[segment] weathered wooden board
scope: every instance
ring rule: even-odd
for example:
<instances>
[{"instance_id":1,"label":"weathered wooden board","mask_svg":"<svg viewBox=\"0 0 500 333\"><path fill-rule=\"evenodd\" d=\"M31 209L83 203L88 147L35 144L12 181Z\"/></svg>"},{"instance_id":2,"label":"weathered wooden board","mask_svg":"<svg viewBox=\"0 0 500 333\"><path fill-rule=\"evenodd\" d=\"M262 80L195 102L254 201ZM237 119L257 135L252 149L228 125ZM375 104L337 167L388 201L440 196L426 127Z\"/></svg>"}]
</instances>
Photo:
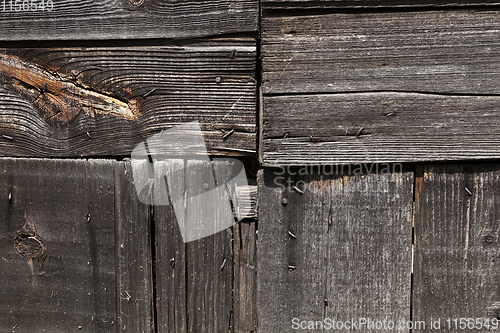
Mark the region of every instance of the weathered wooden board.
<instances>
[{"instance_id":1,"label":"weathered wooden board","mask_svg":"<svg viewBox=\"0 0 500 333\"><path fill-rule=\"evenodd\" d=\"M225 173L229 164L225 162L171 160L167 162L159 161L155 163L155 184L160 184L162 175L167 175L170 192L153 190L153 195L162 196L168 195L173 200L184 200L184 212L179 212L179 206L165 205L154 205L156 257L156 295L158 332L248 332L255 330L256 322L256 256L256 229L252 213L249 219L214 234L185 243L183 238L190 234L189 230L181 229L195 227L188 224L186 216L198 222L205 228L212 229L208 224L213 220L210 214L216 214L216 222L234 218L231 210L224 209L224 202L220 201L215 191L211 191L213 186L225 186L217 179L206 188L208 196L203 197L191 192L206 181L206 175L220 175ZM255 187L249 191L255 193ZM251 201L256 201L254 196Z\"/></svg>"},{"instance_id":2,"label":"weathered wooden board","mask_svg":"<svg viewBox=\"0 0 500 333\"><path fill-rule=\"evenodd\" d=\"M284 17L264 17L262 21L262 64L263 72L262 85L264 94L320 93L387 91L444 93L449 94L500 94L500 67L496 60L500 55L500 11L474 10L354 13Z\"/></svg>"},{"instance_id":3,"label":"weathered wooden board","mask_svg":"<svg viewBox=\"0 0 500 333\"><path fill-rule=\"evenodd\" d=\"M305 320L304 327L310 328L310 321L328 323L325 319L345 322L361 318L386 319L396 322L410 319L411 267L411 240L413 174L409 172L370 174L352 176L309 174L285 173L277 169L267 169L259 175L259 198L258 293L258 332L295 332ZM291 188L293 184L305 192L300 194ZM367 332L376 331L365 327L362 331Z\"/></svg>"},{"instance_id":4,"label":"weathered wooden board","mask_svg":"<svg viewBox=\"0 0 500 333\"><path fill-rule=\"evenodd\" d=\"M27 1L3 0L0 4L0 29L2 33L0 40L97 40L163 38L193 38L243 32L256 32L258 28L258 14L259 4L257 0L212 0L199 2L156 0L110 0L100 1L86 0L78 2L66 0L43 0Z\"/></svg>"},{"instance_id":5,"label":"weathered wooden board","mask_svg":"<svg viewBox=\"0 0 500 333\"><path fill-rule=\"evenodd\" d=\"M2 139L0 143L0 155L9 156L51 157L94 156L127 156L138 143L161 131L186 122L199 121L209 153L216 155L242 155L255 153L256 147L256 84L255 75L256 49L255 38L243 39L221 39L184 43L178 46L69 48L3 49L0 54L0 118L2 123L0 133L14 139ZM235 133L224 139L224 133L235 128ZM156 90L144 97L152 89Z\"/></svg>"},{"instance_id":6,"label":"weathered wooden board","mask_svg":"<svg viewBox=\"0 0 500 333\"><path fill-rule=\"evenodd\" d=\"M139 202L133 182L133 175L130 162L114 162L115 198L116 233L118 254L118 270L119 282L117 293L119 297L118 309L120 328L120 332L151 332L154 327L154 312L152 244L152 220L150 214L150 207ZM96 206L100 196L95 196Z\"/></svg>"},{"instance_id":7,"label":"weathered wooden board","mask_svg":"<svg viewBox=\"0 0 500 333\"><path fill-rule=\"evenodd\" d=\"M262 3L263 9L267 10L272 9L295 9L299 10L320 8L324 9L333 8L379 8L402 7L440 7L473 6L491 6L500 4L500 2L494 0L488 1L450 0L442 0L438 1L432 0L263 0Z\"/></svg>"},{"instance_id":8,"label":"weathered wooden board","mask_svg":"<svg viewBox=\"0 0 500 333\"><path fill-rule=\"evenodd\" d=\"M476 323L476 318L482 318L484 323L487 317L490 320L500 317L500 264L498 260L500 249L498 245L500 237L500 165L472 164L448 165L426 165L419 169L416 180L415 247L413 309L413 320L425 320L428 326L431 317L435 321L441 319L441 329L467 332L490 331ZM460 329L460 318L473 318L473 328ZM458 318L458 329L455 325L454 318ZM427 326L427 332L432 331Z\"/></svg>"},{"instance_id":9,"label":"weathered wooden board","mask_svg":"<svg viewBox=\"0 0 500 333\"><path fill-rule=\"evenodd\" d=\"M381 92L373 93L327 94L301 96L270 96L265 98L262 119L262 160L265 165L294 165L403 162L483 159L500 158L500 98L496 96L450 96L426 94Z\"/></svg>"},{"instance_id":10,"label":"weathered wooden board","mask_svg":"<svg viewBox=\"0 0 500 333\"><path fill-rule=\"evenodd\" d=\"M134 232L132 224L140 225L147 221L148 215L140 215L140 205L130 198L123 206L124 193L133 194L134 188L129 185L131 175L115 174L116 162L99 160L90 161L76 160L0 159L0 184L3 200L1 200L0 266L0 330L20 332L44 331L57 332L114 332L128 331L125 326L143 329L142 321L147 321L151 316L147 309L151 301L151 285L147 279L149 268L145 265L143 272L138 274L140 263L147 262L149 248L145 246L149 234Z\"/></svg>"}]
</instances>

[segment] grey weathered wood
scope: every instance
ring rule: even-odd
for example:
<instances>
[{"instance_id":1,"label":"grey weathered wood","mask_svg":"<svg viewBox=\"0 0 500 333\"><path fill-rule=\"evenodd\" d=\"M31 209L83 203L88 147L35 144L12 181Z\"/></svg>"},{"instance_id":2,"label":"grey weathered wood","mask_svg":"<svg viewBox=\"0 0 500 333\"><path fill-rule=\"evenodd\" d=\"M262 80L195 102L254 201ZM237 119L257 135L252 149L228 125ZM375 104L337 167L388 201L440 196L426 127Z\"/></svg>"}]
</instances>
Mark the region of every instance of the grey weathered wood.
<instances>
[{"instance_id":1,"label":"grey weathered wood","mask_svg":"<svg viewBox=\"0 0 500 333\"><path fill-rule=\"evenodd\" d=\"M119 277L117 293L119 297L119 316L120 332L153 332L154 327L153 284L152 278L151 223L149 206L139 202L133 182L133 174L130 162L114 162L116 231L118 258L118 268L117 273ZM99 187L97 192L109 190ZM95 196L94 200L99 201L101 197Z\"/></svg>"},{"instance_id":2,"label":"grey weathered wood","mask_svg":"<svg viewBox=\"0 0 500 333\"><path fill-rule=\"evenodd\" d=\"M500 317L500 265L497 259L500 254L498 243L500 238L500 229L499 224L500 214L498 210L500 197L500 165L476 164L445 164L443 165L425 165L419 169L416 180L415 247L413 309L413 318L420 320L441 319L441 329L448 328L446 318L451 318L452 326L454 318L475 318L491 319ZM475 332L479 329L457 329L453 325L450 331ZM469 189L473 196L467 193L465 186Z\"/></svg>"},{"instance_id":3,"label":"grey weathered wood","mask_svg":"<svg viewBox=\"0 0 500 333\"><path fill-rule=\"evenodd\" d=\"M0 40L90 40L165 38L192 38L233 33L254 32L258 30L258 14L259 4L257 0L234 1L230 0L212 0L201 3L181 1L151 0L126 0L118 1L112 0L98 1L86 0L79 2L75 2L67 0L49 0L53 5L53 10L33 10L34 6L27 10L16 11L16 1L7 0L0 3L0 29L2 33ZM34 3L40 6L41 0Z\"/></svg>"},{"instance_id":4,"label":"grey weathered wood","mask_svg":"<svg viewBox=\"0 0 500 333\"><path fill-rule=\"evenodd\" d=\"M2 123L0 133L12 137L14 141L4 140L0 143L0 154L4 156L62 157L83 156L127 156L138 143L161 131L186 122L199 121L209 153L216 155L252 155L256 150L256 86L255 75L256 51L255 38L206 40L190 43L182 43L178 46L71 48L3 49L0 56L0 116ZM223 141L224 131L236 130L231 136ZM152 89L157 89L146 98L142 97ZM237 50L234 59L230 57L233 50Z\"/></svg>"},{"instance_id":5,"label":"grey weathered wood","mask_svg":"<svg viewBox=\"0 0 500 333\"><path fill-rule=\"evenodd\" d=\"M147 206L138 203L131 179L132 175L128 163L99 160L81 160L19 159L1 158L0 163L0 188L4 198L0 203L0 268L2 272L0 279L0 330L20 332L46 331L55 332L149 332L152 319L152 298L150 248ZM38 236L46 251L40 256L28 259L16 252L14 245L14 234L24 228ZM12 196L9 202L9 192Z\"/></svg>"},{"instance_id":6,"label":"grey weathered wood","mask_svg":"<svg viewBox=\"0 0 500 333\"><path fill-rule=\"evenodd\" d=\"M500 158L500 121L500 98L496 96L450 96L410 93L400 93L379 93L327 94L304 96L270 96L265 98L262 131L262 160L265 165L291 165L405 162L459 160ZM285 133L289 133L288 138L283 138ZM361 134L355 136L362 127Z\"/></svg>"},{"instance_id":7,"label":"grey weathered wood","mask_svg":"<svg viewBox=\"0 0 500 333\"><path fill-rule=\"evenodd\" d=\"M374 8L407 7L439 7L492 6L500 4L498 1L492 1L444 0L439 1L429 0L265 0L261 2L264 9L294 9L298 10L324 8L322 9L335 8Z\"/></svg>"},{"instance_id":8,"label":"grey weathered wood","mask_svg":"<svg viewBox=\"0 0 500 333\"><path fill-rule=\"evenodd\" d=\"M378 318L395 320L409 320L410 314L412 190L413 173L374 174L351 176L310 174L304 175L282 173L277 169L267 169L259 175L259 235L258 258L258 332L295 332L292 319L311 321L333 318L346 321L352 318ZM293 183L305 191L303 196L290 188ZM287 198L288 205L282 203L282 198Z\"/></svg>"},{"instance_id":9,"label":"grey weathered wood","mask_svg":"<svg viewBox=\"0 0 500 333\"><path fill-rule=\"evenodd\" d=\"M155 226L156 260L156 296L158 332L249 332L256 327L256 256L256 227L254 222L255 212L245 219L241 226L236 224L211 235L185 243L189 235L199 235L191 231L199 225L188 225L188 217L194 221L199 221L202 228L210 229L211 214L215 214L217 223L233 219L234 212L224 208L230 197L226 193L222 202L212 190L217 186L225 186L223 175L231 174L231 164L224 161L211 162L200 160L170 160L155 162L155 186L161 183L163 175L167 177L169 192L153 189L152 194L163 203L167 203L166 196L175 202L180 200L182 205L174 204L157 205L153 206ZM255 205L256 186L241 186L235 191L241 194L248 192L252 193L250 201L239 201L243 211L251 201ZM198 192L192 193L201 187L208 197L200 198ZM208 180L212 174L216 176L214 182ZM209 187L203 188L205 182Z\"/></svg>"},{"instance_id":10,"label":"grey weathered wood","mask_svg":"<svg viewBox=\"0 0 500 333\"><path fill-rule=\"evenodd\" d=\"M448 10L431 11L310 15L287 17L264 17L262 21L263 94L298 93L321 93L382 91L435 92L451 94L500 94L499 81L500 67L496 60L500 55L499 33L500 11Z\"/></svg>"}]
</instances>

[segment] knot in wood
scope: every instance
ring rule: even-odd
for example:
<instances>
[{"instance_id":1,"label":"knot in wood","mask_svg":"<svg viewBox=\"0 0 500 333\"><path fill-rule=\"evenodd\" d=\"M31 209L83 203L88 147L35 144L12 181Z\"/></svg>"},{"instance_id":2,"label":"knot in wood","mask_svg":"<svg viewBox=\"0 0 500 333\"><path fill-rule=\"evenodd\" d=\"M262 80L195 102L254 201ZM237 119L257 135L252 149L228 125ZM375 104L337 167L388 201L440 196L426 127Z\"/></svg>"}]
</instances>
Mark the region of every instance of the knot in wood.
<instances>
[{"instance_id":1,"label":"knot in wood","mask_svg":"<svg viewBox=\"0 0 500 333\"><path fill-rule=\"evenodd\" d=\"M35 258L41 256L45 250L41 237L34 232L26 228L26 224L22 229L17 231L14 235L14 247L17 252L26 258L29 259Z\"/></svg>"}]
</instances>

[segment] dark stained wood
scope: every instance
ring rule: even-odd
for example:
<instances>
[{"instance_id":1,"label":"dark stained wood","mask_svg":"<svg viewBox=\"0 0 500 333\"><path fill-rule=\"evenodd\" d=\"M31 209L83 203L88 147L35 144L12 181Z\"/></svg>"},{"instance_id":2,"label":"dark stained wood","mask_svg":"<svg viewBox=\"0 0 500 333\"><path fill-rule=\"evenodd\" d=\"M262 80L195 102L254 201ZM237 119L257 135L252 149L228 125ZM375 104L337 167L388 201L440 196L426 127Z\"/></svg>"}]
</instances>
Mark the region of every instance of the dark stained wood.
<instances>
[{"instance_id":1,"label":"dark stained wood","mask_svg":"<svg viewBox=\"0 0 500 333\"><path fill-rule=\"evenodd\" d=\"M492 6L500 4L498 1L480 1L458 0L443 0L439 1L431 0L263 0L262 5L264 9L294 9L298 10L311 9L348 8L384 8L397 7L401 8L416 7L430 7L485 6Z\"/></svg>"},{"instance_id":2,"label":"dark stained wood","mask_svg":"<svg viewBox=\"0 0 500 333\"><path fill-rule=\"evenodd\" d=\"M500 109L500 98L496 96L451 96L409 93L375 93L326 94L303 96L270 96L265 98L262 119L262 160L265 165L291 165L406 162L427 161L437 161L500 158L500 125L499 121ZM289 133L288 138L283 138L285 133ZM362 127L360 134L355 136Z\"/></svg>"},{"instance_id":3,"label":"dark stained wood","mask_svg":"<svg viewBox=\"0 0 500 333\"><path fill-rule=\"evenodd\" d=\"M158 333L178 332L183 333L188 332L187 319L187 297L186 270L186 246L183 241L175 211L172 205L158 205L153 207L155 226L156 270L156 301L157 307ZM185 176L183 172L174 173L174 171L184 167L184 160L172 160L168 162L156 162L155 167L155 182L160 183L161 174L166 175L171 182L171 186L175 188L181 193L185 193ZM161 196L167 195L164 191L156 191L154 195Z\"/></svg>"},{"instance_id":4,"label":"dark stained wood","mask_svg":"<svg viewBox=\"0 0 500 333\"><path fill-rule=\"evenodd\" d=\"M397 321L410 319L412 186L413 182L413 173L373 174L351 176L310 174L304 175L283 173L278 169L268 169L259 174L259 203L258 290L258 332L295 332L293 318L309 321L320 321L326 318L349 320L353 318L382 318ZM301 195L290 187L294 184L304 191ZM283 205L284 197L289 201Z\"/></svg>"},{"instance_id":5,"label":"dark stained wood","mask_svg":"<svg viewBox=\"0 0 500 333\"><path fill-rule=\"evenodd\" d=\"M180 44L179 46L63 48L3 49L0 55L0 81L5 85L0 88L0 116L2 120L1 133L14 139L0 142L0 154L4 156L62 157L85 156L127 156L138 143L161 131L186 122L199 121L209 153L215 155L250 155L256 152L256 82L255 77L256 49L255 38L242 39L219 39ZM223 141L224 131L236 130L231 136ZM236 50L235 57L230 57L232 50ZM144 97L152 89L156 90Z\"/></svg>"},{"instance_id":6,"label":"dark stained wood","mask_svg":"<svg viewBox=\"0 0 500 333\"><path fill-rule=\"evenodd\" d=\"M151 227L150 210L149 206L139 202L133 182L133 174L130 162L114 162L115 196L115 214L117 233L118 272L119 282L117 293L119 297L119 318L120 330L124 332L152 332L154 328L153 284L152 278ZM95 196L94 200L98 201L100 196Z\"/></svg>"},{"instance_id":7,"label":"dark stained wood","mask_svg":"<svg viewBox=\"0 0 500 333\"><path fill-rule=\"evenodd\" d=\"M240 224L233 227L233 242L234 264L234 289L233 296L234 328L232 332L239 333L248 333L257 331L257 284L257 236L256 223L241 222Z\"/></svg>"},{"instance_id":8,"label":"dark stained wood","mask_svg":"<svg viewBox=\"0 0 500 333\"><path fill-rule=\"evenodd\" d=\"M22 332L42 331L53 332L150 332L153 320L152 313L151 255L148 207L138 202L132 180L130 163L105 160L83 160L19 159L1 158L0 163L0 189L5 195L5 200L0 200L0 257L1 281L0 296L0 330ZM13 243L16 234L22 245L33 245L34 237L45 249L41 255L31 258L17 253Z\"/></svg>"},{"instance_id":9,"label":"dark stained wood","mask_svg":"<svg viewBox=\"0 0 500 333\"><path fill-rule=\"evenodd\" d=\"M499 81L500 67L495 60L500 56L500 45L498 35L500 11L448 10L437 11L357 13L280 17L264 17L262 21L263 93L270 94L390 91L421 92L456 94L500 94Z\"/></svg>"},{"instance_id":10,"label":"dark stained wood","mask_svg":"<svg viewBox=\"0 0 500 333\"><path fill-rule=\"evenodd\" d=\"M259 4L257 0L244 0L236 2L229 0L212 0L201 3L181 1L153 0L129 0L113 1L109 0L101 1L86 0L79 2L74 2L66 0L44 0L45 10L40 7L42 1L26 2L24 8L22 1L18 2L7 0L0 3L0 29L2 33L1 40L86 40L166 38L189 38L245 32L256 32L258 27L258 14ZM54 8L49 11L51 2Z\"/></svg>"},{"instance_id":11,"label":"dark stained wood","mask_svg":"<svg viewBox=\"0 0 500 333\"><path fill-rule=\"evenodd\" d=\"M498 277L500 273L500 265L497 259L499 254L500 227L498 222L500 218L500 166L483 164L445 164L441 165L426 165L420 168L417 174L416 189L414 284L413 305L413 318L428 321L432 318L441 318L441 329L448 328L446 318L454 319L467 318L474 318L492 319L500 316L500 283ZM475 332L479 329L456 329L453 325L451 331ZM473 196L467 193L466 186Z\"/></svg>"},{"instance_id":12,"label":"dark stained wood","mask_svg":"<svg viewBox=\"0 0 500 333\"><path fill-rule=\"evenodd\" d=\"M186 243L187 272L188 332L229 332L232 326L233 271L234 263L232 248L232 242L233 234L230 228L212 235ZM214 190L206 193L207 197L196 196L189 198L187 204L187 214L194 214L192 218L200 223L202 229L207 220L211 221L211 214L217 214L216 222L223 222L233 218L230 210L224 208L223 203L216 205L218 201ZM201 185L212 173L219 174L225 169L225 165L217 163L188 161L185 177L187 189L194 189ZM222 184L209 182L209 189Z\"/></svg>"},{"instance_id":13,"label":"dark stained wood","mask_svg":"<svg viewBox=\"0 0 500 333\"><path fill-rule=\"evenodd\" d=\"M111 161L0 159L2 197L1 204L1 251L0 326L2 331L12 331L27 332L31 331L74 332L78 331L89 332L109 332L118 331L117 313L116 262L114 205L115 203L113 165ZM14 251L13 235L25 222L37 232L45 248L44 254L29 261ZM89 224L86 216L90 211L92 218ZM12 193L12 203L8 199L8 193Z\"/></svg>"}]
</instances>

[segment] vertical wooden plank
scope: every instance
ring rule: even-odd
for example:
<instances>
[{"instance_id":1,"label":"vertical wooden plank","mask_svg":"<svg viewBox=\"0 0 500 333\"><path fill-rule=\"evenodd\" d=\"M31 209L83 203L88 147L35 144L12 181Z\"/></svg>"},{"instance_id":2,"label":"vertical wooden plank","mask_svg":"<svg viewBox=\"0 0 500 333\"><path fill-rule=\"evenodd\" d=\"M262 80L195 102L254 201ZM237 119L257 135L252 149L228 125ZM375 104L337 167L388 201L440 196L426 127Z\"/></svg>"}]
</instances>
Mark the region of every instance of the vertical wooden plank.
<instances>
[{"instance_id":1,"label":"vertical wooden plank","mask_svg":"<svg viewBox=\"0 0 500 333\"><path fill-rule=\"evenodd\" d=\"M0 241L0 327L2 331L33 332L67 332L117 332L116 312L117 308L114 203L114 184L112 163L107 161L0 159L0 182L3 196L1 200ZM14 250L14 236L16 232L22 244L30 246L43 243L44 253L29 260ZM86 215L90 212L93 219L89 222ZM12 201L7 198L12 193Z\"/></svg>"},{"instance_id":2,"label":"vertical wooden plank","mask_svg":"<svg viewBox=\"0 0 500 333\"><path fill-rule=\"evenodd\" d=\"M114 162L115 190L115 212L117 227L118 280L119 314L120 332L154 332L152 276L152 267L150 217L150 208L145 204L139 202L133 183L133 174L130 162Z\"/></svg>"},{"instance_id":3,"label":"vertical wooden plank","mask_svg":"<svg viewBox=\"0 0 500 333\"><path fill-rule=\"evenodd\" d=\"M158 329L159 333L177 332L182 333L187 332L186 274L186 258L185 247L179 227L173 206L171 204L154 206L156 265L156 296ZM169 198L184 198L185 188L185 181L184 172L174 172L184 168L184 160L171 160L167 162L155 162L155 177L165 174L170 181L170 188L175 188L178 194L172 193ZM154 191L154 195L164 196L173 192ZM160 184L160 178L155 178L155 184Z\"/></svg>"},{"instance_id":4,"label":"vertical wooden plank","mask_svg":"<svg viewBox=\"0 0 500 333\"><path fill-rule=\"evenodd\" d=\"M384 319L396 321L409 319L410 274L411 270L411 239L412 173L374 174L347 176L318 174L311 167L303 172L284 173L284 170L268 169L259 174L259 195L260 199L259 220L258 275L258 330L262 332L295 332L304 320L306 329L312 323L315 329L326 328L333 321L357 321L361 318ZM293 189L293 185L304 191L303 195ZM364 332L376 331L365 327Z\"/></svg>"},{"instance_id":5,"label":"vertical wooden plank","mask_svg":"<svg viewBox=\"0 0 500 333\"><path fill-rule=\"evenodd\" d=\"M256 221L250 220L245 220L239 223L241 224L233 226L234 276L233 309L234 315L234 333L243 333L256 332L257 325L257 238Z\"/></svg>"},{"instance_id":6,"label":"vertical wooden plank","mask_svg":"<svg viewBox=\"0 0 500 333\"><path fill-rule=\"evenodd\" d=\"M187 274L188 328L188 332L227 332L231 330L232 324L231 312L232 306L233 273L232 240L232 230L229 228L209 236L186 243ZM192 220L200 221L200 227L203 227L203 222L211 220L211 214L216 214L217 220L223 223L229 218L233 218L232 212L224 202L220 202L214 189L219 186L225 186L216 179L207 182L212 174L219 175L224 174L225 164L205 161L188 160L186 171L186 187L190 190L201 189L207 183L205 198L200 195L192 196L192 193L188 193L187 214L193 214ZM225 197L228 205L229 197Z\"/></svg>"},{"instance_id":7,"label":"vertical wooden plank","mask_svg":"<svg viewBox=\"0 0 500 333\"><path fill-rule=\"evenodd\" d=\"M341 321L357 321L359 329L365 332L374 332L382 330L379 324L388 331L408 332L404 327L399 327L401 322L410 320L412 216L413 192L413 175L410 171L404 173L374 174L350 176L334 181L331 195L339 201L332 201L332 225L329 231L328 248L328 279L326 296L328 300L325 317ZM360 318L366 318L364 325ZM371 327L368 320L373 322Z\"/></svg>"},{"instance_id":8,"label":"vertical wooden plank","mask_svg":"<svg viewBox=\"0 0 500 333\"><path fill-rule=\"evenodd\" d=\"M479 327L476 318L481 318L484 323L488 318L490 326L493 318L500 317L500 264L497 259L500 254L498 244L500 233L500 185L500 165L439 164L441 165L426 165L420 168L416 184L415 249L413 316L415 320L425 321L427 326L425 331L431 331L429 320L440 321L441 329L464 332L474 332L487 329ZM466 318L466 327L460 327L460 318ZM470 327L468 319L473 319Z\"/></svg>"}]
</instances>

